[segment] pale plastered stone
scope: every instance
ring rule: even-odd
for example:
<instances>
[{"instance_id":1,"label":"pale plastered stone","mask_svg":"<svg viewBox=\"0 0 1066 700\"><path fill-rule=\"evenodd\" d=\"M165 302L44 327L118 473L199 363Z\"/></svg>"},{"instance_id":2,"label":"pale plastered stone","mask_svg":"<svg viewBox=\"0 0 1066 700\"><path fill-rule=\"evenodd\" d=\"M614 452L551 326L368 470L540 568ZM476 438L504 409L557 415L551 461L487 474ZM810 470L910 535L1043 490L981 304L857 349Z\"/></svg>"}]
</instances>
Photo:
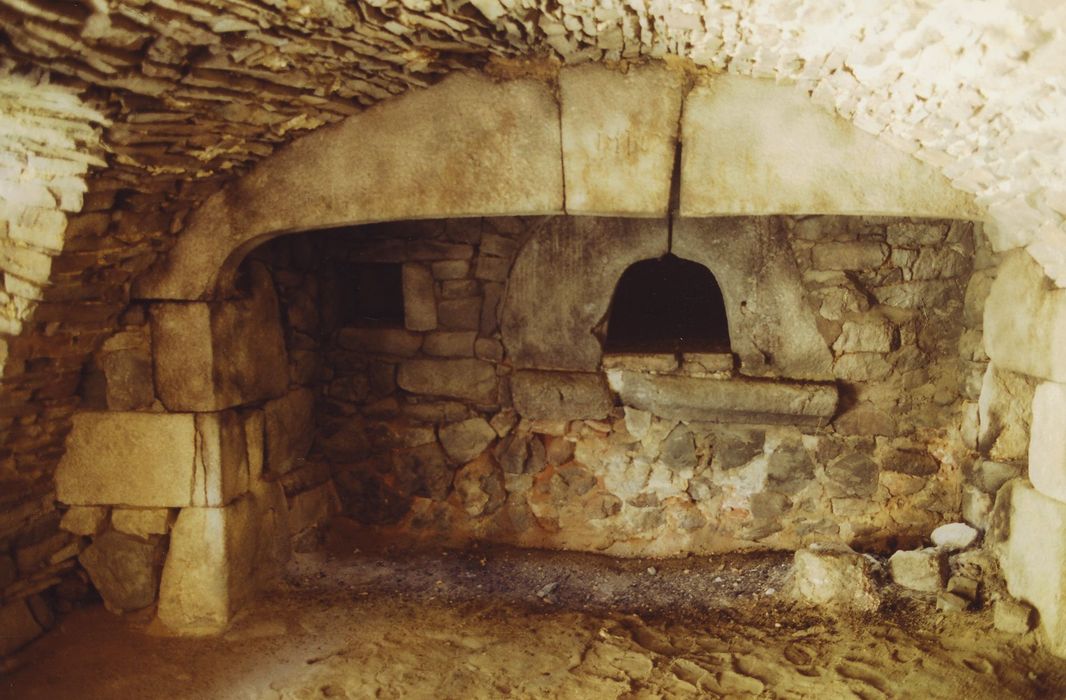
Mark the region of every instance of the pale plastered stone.
<instances>
[{"instance_id":1,"label":"pale plastered stone","mask_svg":"<svg viewBox=\"0 0 1066 700\"><path fill-rule=\"evenodd\" d=\"M559 77L562 124L563 162L567 212L571 214L611 216L664 216L668 208L682 98L683 75L660 64L640 65L622 73L602 65L586 64L563 69Z\"/></svg>"},{"instance_id":2,"label":"pale plastered stone","mask_svg":"<svg viewBox=\"0 0 1066 700\"><path fill-rule=\"evenodd\" d=\"M83 412L75 415L64 453L56 472L57 499L70 505L122 505L136 507L183 507L193 505L222 505L246 491L249 483L247 449L242 421L236 413L188 414L165 414L130 412Z\"/></svg>"}]
</instances>

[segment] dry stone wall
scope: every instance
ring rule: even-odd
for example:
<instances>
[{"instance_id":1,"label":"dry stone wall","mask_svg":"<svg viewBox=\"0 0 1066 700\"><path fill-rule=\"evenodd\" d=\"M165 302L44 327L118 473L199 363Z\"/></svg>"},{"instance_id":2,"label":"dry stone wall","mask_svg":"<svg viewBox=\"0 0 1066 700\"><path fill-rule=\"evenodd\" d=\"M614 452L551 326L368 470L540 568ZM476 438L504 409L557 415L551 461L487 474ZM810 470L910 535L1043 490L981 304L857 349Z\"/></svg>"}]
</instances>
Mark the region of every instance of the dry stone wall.
<instances>
[{"instance_id":1,"label":"dry stone wall","mask_svg":"<svg viewBox=\"0 0 1066 700\"><path fill-rule=\"evenodd\" d=\"M981 354L979 285L994 258L979 229L966 222L819 216L768 218L798 272L801 305L791 313L811 318L835 382L826 413L812 421L799 409L781 409L781 392L760 404L760 391L800 391L808 408L824 383L762 376L709 356L594 356L592 366L560 371L568 357L585 357L588 349L572 344L571 311L585 305L598 308L585 322L594 326L610 303L611 286L598 283L602 269L625 269L632 247L590 246L598 254L542 262L539 273L555 283L553 295L512 299L515 259L574 224L566 218L452 220L364 227L356 234L316 234L317 246L333 264L388 263L402 265L407 327L345 326L329 268L320 271L322 367L316 440L309 461L328 464L347 514L363 523L432 539L463 541L471 538L633 555L720 551L751 546L795 548L811 541L839 541L875 548L919 540L941 522L959 519L977 451L978 403L988 360ZM1009 437L982 435L1001 462L1018 461ZM582 219L581 228L594 244L597 220L607 238L617 234L618 220ZM655 387L658 403L645 405L632 387L638 379ZM538 351L515 365L524 330ZM730 387L735 405L707 387ZM618 373L632 375L631 386L619 388ZM651 222L634 225L658 240ZM538 368L529 358L552 358L557 361ZM676 394L662 394L663 381L676 387ZM700 414L712 402L717 414Z\"/></svg>"}]
</instances>

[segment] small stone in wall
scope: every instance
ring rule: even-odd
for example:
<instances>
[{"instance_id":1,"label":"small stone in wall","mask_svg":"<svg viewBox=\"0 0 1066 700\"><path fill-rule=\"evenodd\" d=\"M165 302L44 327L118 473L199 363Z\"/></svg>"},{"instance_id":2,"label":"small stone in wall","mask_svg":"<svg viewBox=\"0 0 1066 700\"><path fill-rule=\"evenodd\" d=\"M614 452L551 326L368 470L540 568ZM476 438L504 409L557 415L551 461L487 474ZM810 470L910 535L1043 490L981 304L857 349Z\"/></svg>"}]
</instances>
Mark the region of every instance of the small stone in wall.
<instances>
[{"instance_id":1,"label":"small stone in wall","mask_svg":"<svg viewBox=\"0 0 1066 700\"><path fill-rule=\"evenodd\" d=\"M879 268L888 258L888 247L878 242L849 241L836 243L820 243L813 248L812 255L812 261L815 268L822 270L867 270Z\"/></svg>"},{"instance_id":2,"label":"small stone in wall","mask_svg":"<svg viewBox=\"0 0 1066 700\"><path fill-rule=\"evenodd\" d=\"M529 446L530 438L527 434L511 433L499 443L495 450L496 457L503 470L506 474L523 474L525 470L525 465L529 456Z\"/></svg>"},{"instance_id":3,"label":"small stone in wall","mask_svg":"<svg viewBox=\"0 0 1066 700\"><path fill-rule=\"evenodd\" d=\"M964 523L955 522L942 525L936 528L931 534L931 539L934 545L950 551L965 549L973 544L977 537L978 533L974 528Z\"/></svg>"},{"instance_id":4,"label":"small stone in wall","mask_svg":"<svg viewBox=\"0 0 1066 700\"><path fill-rule=\"evenodd\" d=\"M814 478L815 465L803 443L798 441L787 441L780 443L771 456L768 465L768 477L770 481L770 488L784 493L793 494L799 491Z\"/></svg>"},{"instance_id":5,"label":"small stone in wall","mask_svg":"<svg viewBox=\"0 0 1066 700\"><path fill-rule=\"evenodd\" d=\"M439 436L444 450L452 460L458 463L468 462L485 450L496 437L496 433L488 422L479 417L440 427Z\"/></svg>"},{"instance_id":6,"label":"small stone in wall","mask_svg":"<svg viewBox=\"0 0 1066 700\"><path fill-rule=\"evenodd\" d=\"M889 558L889 568L893 579L897 584L910 589L925 592L938 592L943 584L944 573L943 558L941 551L935 548L926 548L921 550L903 551L898 551Z\"/></svg>"},{"instance_id":7,"label":"small stone in wall","mask_svg":"<svg viewBox=\"0 0 1066 700\"><path fill-rule=\"evenodd\" d=\"M470 268L470 263L466 260L446 260L432 263L431 267L432 273L434 278L441 281L452 280L459 280L468 276Z\"/></svg>"},{"instance_id":8,"label":"small stone in wall","mask_svg":"<svg viewBox=\"0 0 1066 700\"><path fill-rule=\"evenodd\" d=\"M625 426L628 433L637 440L643 440L650 428L652 416L650 412L645 411L628 406L624 407L625 415Z\"/></svg>"},{"instance_id":9,"label":"small stone in wall","mask_svg":"<svg viewBox=\"0 0 1066 700\"><path fill-rule=\"evenodd\" d=\"M403 264L402 277L405 325L408 330L421 331L431 330L437 327L437 311L435 293L435 285L432 273L428 267L415 263Z\"/></svg>"},{"instance_id":10,"label":"small stone in wall","mask_svg":"<svg viewBox=\"0 0 1066 700\"><path fill-rule=\"evenodd\" d=\"M713 445L713 467L722 470L730 470L743 466L762 453L765 440L765 432L761 430L739 430L735 431L720 431L716 433Z\"/></svg>"},{"instance_id":11,"label":"small stone in wall","mask_svg":"<svg viewBox=\"0 0 1066 700\"><path fill-rule=\"evenodd\" d=\"M398 450L393 453L393 469L397 477L396 486L403 496L414 495L443 500L447 497L452 484L453 472L449 465L447 456L438 443L433 443L406 450Z\"/></svg>"},{"instance_id":12,"label":"small stone in wall","mask_svg":"<svg viewBox=\"0 0 1066 700\"><path fill-rule=\"evenodd\" d=\"M859 497L865 497L873 495L877 490L879 469L876 463L864 454L856 452L846 455L825 468L826 475L841 487L844 495Z\"/></svg>"},{"instance_id":13,"label":"small stone in wall","mask_svg":"<svg viewBox=\"0 0 1066 700\"><path fill-rule=\"evenodd\" d=\"M140 609L154 603L158 589L162 549L160 541L144 541L138 538L111 531L96 538L92 545L83 552L79 558L100 594L107 608L115 612L126 612Z\"/></svg>"},{"instance_id":14,"label":"small stone in wall","mask_svg":"<svg viewBox=\"0 0 1066 700\"><path fill-rule=\"evenodd\" d=\"M857 352L872 353L886 353L893 350L898 341L894 326L887 320L877 316L869 316L860 321L847 321L843 323L841 334L833 346L834 353L853 353Z\"/></svg>"},{"instance_id":15,"label":"small stone in wall","mask_svg":"<svg viewBox=\"0 0 1066 700\"><path fill-rule=\"evenodd\" d=\"M546 440L546 455L548 464L558 466L566 463L572 459L575 451L575 443L564 437L549 436Z\"/></svg>"},{"instance_id":16,"label":"small stone in wall","mask_svg":"<svg viewBox=\"0 0 1066 700\"><path fill-rule=\"evenodd\" d=\"M442 331L428 334L423 344L423 351L427 354L442 357L470 357L474 356L476 332L472 331Z\"/></svg>"},{"instance_id":17,"label":"small stone in wall","mask_svg":"<svg viewBox=\"0 0 1066 700\"><path fill-rule=\"evenodd\" d=\"M75 535L88 536L96 535L103 530L106 524L108 515L108 508L103 506L72 506L64 514L60 522L60 528Z\"/></svg>"},{"instance_id":18,"label":"small stone in wall","mask_svg":"<svg viewBox=\"0 0 1066 700\"><path fill-rule=\"evenodd\" d=\"M898 430L895 418L888 413L870 403L863 402L843 414L834 421L833 425L837 432L846 435L868 435L895 436Z\"/></svg>"},{"instance_id":19,"label":"small stone in wall","mask_svg":"<svg viewBox=\"0 0 1066 700\"><path fill-rule=\"evenodd\" d=\"M468 330L477 331L480 326L481 305L482 301L478 296L469 298L442 301L438 306L438 320L441 328L452 330Z\"/></svg>"},{"instance_id":20,"label":"small stone in wall","mask_svg":"<svg viewBox=\"0 0 1066 700\"><path fill-rule=\"evenodd\" d=\"M676 471L694 468L698 463L694 436L689 428L682 424L675 427L661 444L659 459L668 467Z\"/></svg>"},{"instance_id":21,"label":"small stone in wall","mask_svg":"<svg viewBox=\"0 0 1066 700\"><path fill-rule=\"evenodd\" d=\"M146 538L155 534L161 535L166 534L172 521L170 509L164 508L147 508L139 509L117 508L113 511L111 521L113 527L120 532Z\"/></svg>"},{"instance_id":22,"label":"small stone in wall","mask_svg":"<svg viewBox=\"0 0 1066 700\"><path fill-rule=\"evenodd\" d=\"M893 449L884 461L884 466L886 470L897 472L914 476L930 476L937 473L940 468L940 463L929 453L921 450L901 449Z\"/></svg>"},{"instance_id":23,"label":"small stone in wall","mask_svg":"<svg viewBox=\"0 0 1066 700\"><path fill-rule=\"evenodd\" d=\"M964 521L979 530L986 530L988 526L988 521L992 506L992 497L971 484L967 484L963 486L962 503L962 513Z\"/></svg>"},{"instance_id":24,"label":"small stone in wall","mask_svg":"<svg viewBox=\"0 0 1066 700\"><path fill-rule=\"evenodd\" d=\"M455 490L467 514L473 517L493 514L505 503L506 495L501 473L489 455L483 454L475 460L467 464L456 473L455 482Z\"/></svg>"}]
</instances>

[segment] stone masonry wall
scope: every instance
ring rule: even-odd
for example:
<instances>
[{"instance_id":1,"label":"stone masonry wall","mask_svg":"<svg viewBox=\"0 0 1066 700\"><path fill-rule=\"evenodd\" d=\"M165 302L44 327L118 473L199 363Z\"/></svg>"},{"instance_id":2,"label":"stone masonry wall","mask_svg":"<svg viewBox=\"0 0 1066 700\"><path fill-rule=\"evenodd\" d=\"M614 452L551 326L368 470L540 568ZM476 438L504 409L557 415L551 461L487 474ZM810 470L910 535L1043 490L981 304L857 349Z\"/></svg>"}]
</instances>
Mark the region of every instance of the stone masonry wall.
<instances>
[{"instance_id":1,"label":"stone masonry wall","mask_svg":"<svg viewBox=\"0 0 1066 700\"><path fill-rule=\"evenodd\" d=\"M331 268L319 270L321 364L316 439L308 462L328 464L348 515L367 524L440 539L481 538L533 546L590 549L625 555L716 551L750 546L795 547L816 540L838 540L873 548L918 541L940 522L958 519L977 448L980 388L987 382L980 335L980 313L993 255L969 223L840 217L780 218L771 223L786 236L802 276L807 308L832 354L832 371L841 391L838 409L824 428L768 416L713 423L667 411L642 410L609 391L603 373L565 373L515 369L500 337L500 304L518 250L565 219L453 220L363 227L357 234L317 234L315 247L330 261L403 263L406 329L339 326ZM654 357L604 358L602 365L651 377L679 376L682 386L737 374ZM1017 460L1016 437L981 434L995 465ZM558 277L577 301L590 278L569 268ZM526 313L549 316L560 311L528 298ZM967 486L969 502L989 497L977 486ZM306 316L310 304L301 301L288 312Z\"/></svg>"}]
</instances>

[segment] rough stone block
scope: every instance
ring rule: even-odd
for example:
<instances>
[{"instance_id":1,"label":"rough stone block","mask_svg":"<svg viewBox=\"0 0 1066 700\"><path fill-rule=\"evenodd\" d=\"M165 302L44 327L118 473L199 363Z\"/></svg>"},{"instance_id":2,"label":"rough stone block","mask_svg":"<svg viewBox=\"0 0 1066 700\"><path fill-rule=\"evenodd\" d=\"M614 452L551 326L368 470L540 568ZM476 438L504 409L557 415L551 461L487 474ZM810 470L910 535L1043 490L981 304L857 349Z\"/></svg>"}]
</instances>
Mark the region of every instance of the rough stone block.
<instances>
[{"instance_id":1,"label":"rough stone block","mask_svg":"<svg viewBox=\"0 0 1066 700\"><path fill-rule=\"evenodd\" d=\"M300 388L279 399L264 404L263 411L265 434L265 446L264 465L267 472L274 475L283 474L290 470L297 460L303 458L310 448L314 437L314 394L310 389Z\"/></svg>"},{"instance_id":2,"label":"rough stone block","mask_svg":"<svg viewBox=\"0 0 1066 700\"><path fill-rule=\"evenodd\" d=\"M500 316L502 340L516 368L586 371L598 371L603 349L591 330L605 317L617 283L625 270L640 260L659 257L668 252L668 230L664 221L635 219L595 219L584 217L567 217L537 229L517 255L506 290ZM483 327L482 336L492 332Z\"/></svg>"},{"instance_id":3,"label":"rough stone block","mask_svg":"<svg viewBox=\"0 0 1066 700\"><path fill-rule=\"evenodd\" d=\"M834 384L813 383L801 384L795 383L657 375L613 370L607 373L610 388L619 394L625 405L645 410L664 418L717 422L824 425L836 410L837 388Z\"/></svg>"},{"instance_id":4,"label":"rough stone block","mask_svg":"<svg viewBox=\"0 0 1066 700\"><path fill-rule=\"evenodd\" d=\"M1006 462L1024 460L1028 453L1030 439L1031 409L1036 382L1030 378L1013 372L1004 372L996 363L990 363L986 369L978 402L979 425L978 436L978 448L981 453L995 461Z\"/></svg>"},{"instance_id":5,"label":"rough stone block","mask_svg":"<svg viewBox=\"0 0 1066 700\"><path fill-rule=\"evenodd\" d=\"M874 610L880 605L880 597L872 576L872 563L868 558L853 551L845 545L834 547L821 546L798 550L794 556L794 590L800 599L816 605L864 610Z\"/></svg>"},{"instance_id":6,"label":"rough stone block","mask_svg":"<svg viewBox=\"0 0 1066 700\"><path fill-rule=\"evenodd\" d=\"M871 270L879 268L888 258L888 247L881 243L866 241L820 243L812 249L812 260L814 268L822 270Z\"/></svg>"},{"instance_id":7,"label":"rough stone block","mask_svg":"<svg viewBox=\"0 0 1066 700\"><path fill-rule=\"evenodd\" d=\"M470 461L483 452L496 437L496 433L489 423L482 418L476 417L441 427L439 431L439 435L442 447L453 462L462 464Z\"/></svg>"},{"instance_id":8,"label":"rough stone block","mask_svg":"<svg viewBox=\"0 0 1066 700\"><path fill-rule=\"evenodd\" d=\"M155 399L153 370L150 338L147 327L117 333L106 341L97 355L96 361L104 376L107 407L111 410L120 411L141 409L151 406Z\"/></svg>"},{"instance_id":9,"label":"rough stone block","mask_svg":"<svg viewBox=\"0 0 1066 700\"><path fill-rule=\"evenodd\" d=\"M60 522L60 528L75 535L86 536L94 536L103 530L107 522L109 511L107 507L97 506L72 506L64 514Z\"/></svg>"},{"instance_id":10,"label":"rough stone block","mask_svg":"<svg viewBox=\"0 0 1066 700\"><path fill-rule=\"evenodd\" d=\"M1066 503L1066 385L1053 382L1046 382L1037 386L1032 400L1032 420L1028 453L1029 477L1034 487L1045 495Z\"/></svg>"},{"instance_id":11,"label":"rough stone block","mask_svg":"<svg viewBox=\"0 0 1066 700\"><path fill-rule=\"evenodd\" d=\"M422 345L422 335L396 328L343 328L338 332L337 341L338 345L344 349L360 352L408 357L413 356Z\"/></svg>"},{"instance_id":12,"label":"rough stone block","mask_svg":"<svg viewBox=\"0 0 1066 700\"><path fill-rule=\"evenodd\" d=\"M147 539L151 535L164 535L168 532L172 519L170 510L165 508L143 508L139 509L117 508L112 511L111 523L115 530Z\"/></svg>"},{"instance_id":13,"label":"rough stone block","mask_svg":"<svg viewBox=\"0 0 1066 700\"><path fill-rule=\"evenodd\" d=\"M423 351L427 354L440 357L473 357L477 335L476 331L444 331L427 335L424 342Z\"/></svg>"},{"instance_id":14,"label":"rough stone block","mask_svg":"<svg viewBox=\"0 0 1066 700\"><path fill-rule=\"evenodd\" d=\"M563 69L559 76L561 105L563 162L567 211L572 214L628 216L660 216L666 213L669 199L682 97L683 74L660 64L632 67L624 74L598 64L592 63Z\"/></svg>"},{"instance_id":15,"label":"rough stone block","mask_svg":"<svg viewBox=\"0 0 1066 700\"><path fill-rule=\"evenodd\" d=\"M193 505L223 505L248 489L249 469L243 422L235 412L200 414L160 414L129 412L85 412L75 414L64 454L56 471L57 499L64 503L74 505L121 505L137 507L183 507Z\"/></svg>"},{"instance_id":16,"label":"rough stone block","mask_svg":"<svg viewBox=\"0 0 1066 700\"><path fill-rule=\"evenodd\" d=\"M985 303L984 320L984 339L986 352L993 362L1001 368L1061 383L1066 383L1066 354L1060 350L1066 346L1066 289L1057 289L1045 275L1039 264L1023 249L1009 253L1003 260Z\"/></svg>"},{"instance_id":17,"label":"rough stone block","mask_svg":"<svg viewBox=\"0 0 1066 700\"><path fill-rule=\"evenodd\" d=\"M425 359L404 361L398 367L397 382L400 388L412 393L463 399L486 404L494 404L497 399L497 380L495 366L491 363L475 359Z\"/></svg>"},{"instance_id":18,"label":"rough stone block","mask_svg":"<svg viewBox=\"0 0 1066 700\"><path fill-rule=\"evenodd\" d=\"M442 301L438 306L438 314L439 324L442 329L476 331L480 328L482 299L478 297Z\"/></svg>"},{"instance_id":19,"label":"rough stone block","mask_svg":"<svg viewBox=\"0 0 1066 700\"><path fill-rule=\"evenodd\" d=\"M936 592L940 590L943 584L944 576L944 563L942 554L938 549L932 548L908 551L897 551L889 558L889 570L894 581L901 586L923 592Z\"/></svg>"},{"instance_id":20,"label":"rough stone block","mask_svg":"<svg viewBox=\"0 0 1066 700\"><path fill-rule=\"evenodd\" d=\"M186 508L182 510L171 532L170 547L163 570L159 596L158 619L174 632L190 635L214 634L223 630L237 610L249 601L258 589L278 575L289 556L289 537L285 499L279 483L259 482L252 491L229 506L218 508Z\"/></svg>"},{"instance_id":21,"label":"rough stone block","mask_svg":"<svg viewBox=\"0 0 1066 700\"><path fill-rule=\"evenodd\" d=\"M432 273L427 266L415 263L408 263L403 265L402 272L402 279L405 325L407 329L414 331L423 331L435 329L437 325L437 314L435 290L435 284Z\"/></svg>"},{"instance_id":22,"label":"rough stone block","mask_svg":"<svg viewBox=\"0 0 1066 700\"><path fill-rule=\"evenodd\" d=\"M36 638L44 631L35 618L24 599L19 599L10 602L0 607L0 659L17 651Z\"/></svg>"},{"instance_id":23,"label":"rough stone block","mask_svg":"<svg viewBox=\"0 0 1066 700\"><path fill-rule=\"evenodd\" d=\"M602 375L598 373L569 373L530 370L516 372L512 375L511 388L515 408L520 415L531 420L556 420L597 419L606 417L614 404Z\"/></svg>"},{"instance_id":24,"label":"rough stone block","mask_svg":"<svg viewBox=\"0 0 1066 700\"><path fill-rule=\"evenodd\" d=\"M1010 494L1008 535L999 550L1000 566L1012 596L1035 607L1039 614L1041 628L1046 633L1049 649L1058 656L1066 658L1066 504L1045 496L1023 482L1015 482ZM996 510L1001 505L997 498Z\"/></svg>"},{"instance_id":25,"label":"rough stone block","mask_svg":"<svg viewBox=\"0 0 1066 700\"><path fill-rule=\"evenodd\" d=\"M282 395L288 387L288 363L278 307L278 301L269 272L259 266L251 266L252 292L247 299L205 303L161 303L151 305L152 337L157 390L161 401L170 411L213 411Z\"/></svg>"},{"instance_id":26,"label":"rough stone block","mask_svg":"<svg viewBox=\"0 0 1066 700\"><path fill-rule=\"evenodd\" d=\"M840 117L824 111L798 87L722 74L695 88L687 95L682 124L681 212L683 216L707 216L729 214L872 214L961 218L979 218L981 214L971 197L957 190L937 170L859 130Z\"/></svg>"},{"instance_id":27,"label":"rough stone block","mask_svg":"<svg viewBox=\"0 0 1066 700\"><path fill-rule=\"evenodd\" d=\"M125 612L141 609L155 602L162 556L162 544L160 540L146 542L139 538L110 531L97 538L79 557L79 561L85 568L108 609L114 612Z\"/></svg>"},{"instance_id":28,"label":"rough stone block","mask_svg":"<svg viewBox=\"0 0 1066 700\"><path fill-rule=\"evenodd\" d=\"M833 351L840 353L887 353L891 351L895 342L895 329L891 322L876 316L866 318L861 321L847 321L842 324L841 334L833 345Z\"/></svg>"},{"instance_id":29,"label":"rough stone block","mask_svg":"<svg viewBox=\"0 0 1066 700\"><path fill-rule=\"evenodd\" d=\"M325 524L335 514L340 511L340 501L332 481L327 481L321 485L288 498L288 526L291 533L297 534L309 528Z\"/></svg>"}]
</instances>

